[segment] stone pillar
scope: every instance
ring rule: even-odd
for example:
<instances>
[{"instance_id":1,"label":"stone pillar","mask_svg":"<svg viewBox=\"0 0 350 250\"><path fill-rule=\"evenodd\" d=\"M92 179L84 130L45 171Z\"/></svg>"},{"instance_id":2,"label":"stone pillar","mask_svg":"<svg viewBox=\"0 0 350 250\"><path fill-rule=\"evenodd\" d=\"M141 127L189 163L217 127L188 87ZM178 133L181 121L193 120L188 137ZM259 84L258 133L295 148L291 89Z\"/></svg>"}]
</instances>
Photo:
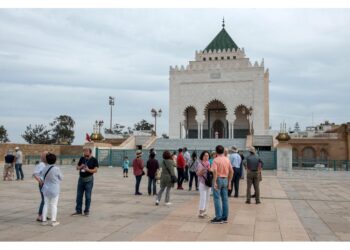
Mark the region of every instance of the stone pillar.
<instances>
[{"instance_id":1,"label":"stone pillar","mask_svg":"<svg viewBox=\"0 0 350 250\"><path fill-rule=\"evenodd\" d=\"M181 139L185 139L186 137L186 133L185 124L184 126L185 121L182 121L181 124Z\"/></svg>"},{"instance_id":2,"label":"stone pillar","mask_svg":"<svg viewBox=\"0 0 350 250\"><path fill-rule=\"evenodd\" d=\"M292 171L292 146L287 142L283 142L281 140L277 146L277 171L280 172L288 172Z\"/></svg>"},{"instance_id":3,"label":"stone pillar","mask_svg":"<svg viewBox=\"0 0 350 250\"><path fill-rule=\"evenodd\" d=\"M198 132L197 130L198 135L197 138L200 139L201 137L201 123L198 122Z\"/></svg>"}]
</instances>

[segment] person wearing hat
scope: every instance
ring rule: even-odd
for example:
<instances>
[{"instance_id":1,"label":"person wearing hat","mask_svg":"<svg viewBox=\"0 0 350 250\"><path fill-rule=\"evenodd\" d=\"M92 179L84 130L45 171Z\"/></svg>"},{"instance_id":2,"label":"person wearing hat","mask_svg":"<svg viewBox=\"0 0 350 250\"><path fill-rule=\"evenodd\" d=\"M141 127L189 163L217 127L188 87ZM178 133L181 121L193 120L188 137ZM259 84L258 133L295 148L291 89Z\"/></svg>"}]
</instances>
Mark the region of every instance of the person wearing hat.
<instances>
[{"instance_id":1,"label":"person wearing hat","mask_svg":"<svg viewBox=\"0 0 350 250\"><path fill-rule=\"evenodd\" d=\"M135 189L135 195L142 195L142 193L138 191L140 190L139 189L142 177L145 173L143 170L144 166L144 163L142 157L142 152L141 150L137 150L136 153L136 157L133 161L133 172L135 176L136 180Z\"/></svg>"},{"instance_id":2,"label":"person wearing hat","mask_svg":"<svg viewBox=\"0 0 350 250\"><path fill-rule=\"evenodd\" d=\"M23 180L24 178L23 169L22 171L23 156L22 151L18 148L20 147L15 147L15 152L16 150L15 157L15 161L16 177L17 177L16 180Z\"/></svg>"},{"instance_id":3,"label":"person wearing hat","mask_svg":"<svg viewBox=\"0 0 350 250\"><path fill-rule=\"evenodd\" d=\"M249 150L250 154L244 162L245 167L247 171L247 186L246 203L250 205L251 195L251 187L253 184L255 191L255 196L256 204L260 204L260 198L259 177L259 173L261 170L261 164L258 163L261 162L260 158L256 155L256 151L254 147L250 147Z\"/></svg>"},{"instance_id":4,"label":"person wearing hat","mask_svg":"<svg viewBox=\"0 0 350 250\"><path fill-rule=\"evenodd\" d=\"M233 177L231 181L231 186L234 187L234 197L237 198L239 194L239 185L241 174L241 158L236 147L234 146L231 148L232 152L232 153L229 158L234 172ZM231 196L233 188L232 189L228 191L228 196Z\"/></svg>"},{"instance_id":5,"label":"person wearing hat","mask_svg":"<svg viewBox=\"0 0 350 250\"><path fill-rule=\"evenodd\" d=\"M3 180L6 181L12 181L14 176L14 170L13 172L14 167L15 155L14 157L13 152L12 150L8 150L7 154L5 156L5 162L3 176Z\"/></svg>"}]
</instances>

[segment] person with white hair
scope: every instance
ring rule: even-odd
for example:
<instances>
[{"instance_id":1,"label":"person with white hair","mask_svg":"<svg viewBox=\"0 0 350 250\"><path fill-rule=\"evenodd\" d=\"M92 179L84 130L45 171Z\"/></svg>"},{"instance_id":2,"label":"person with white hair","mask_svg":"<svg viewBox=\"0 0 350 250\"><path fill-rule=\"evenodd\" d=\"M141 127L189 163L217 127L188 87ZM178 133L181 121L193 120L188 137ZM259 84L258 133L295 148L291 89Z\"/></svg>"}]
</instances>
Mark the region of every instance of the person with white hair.
<instances>
[{"instance_id":1,"label":"person with white hair","mask_svg":"<svg viewBox=\"0 0 350 250\"><path fill-rule=\"evenodd\" d=\"M236 199L239 195L239 185L241 174L241 158L239 154L238 153L238 149L234 146L232 148L231 147L232 153L229 158L234 171L233 177L231 181L231 186L234 187L234 196ZM230 191L229 189L228 196L230 197L232 193L233 187Z\"/></svg>"},{"instance_id":2,"label":"person with white hair","mask_svg":"<svg viewBox=\"0 0 350 250\"><path fill-rule=\"evenodd\" d=\"M15 156L13 155L13 151L9 149L6 155L5 156L5 161L3 175L3 180L6 181L12 181L14 177L14 166Z\"/></svg>"}]
</instances>

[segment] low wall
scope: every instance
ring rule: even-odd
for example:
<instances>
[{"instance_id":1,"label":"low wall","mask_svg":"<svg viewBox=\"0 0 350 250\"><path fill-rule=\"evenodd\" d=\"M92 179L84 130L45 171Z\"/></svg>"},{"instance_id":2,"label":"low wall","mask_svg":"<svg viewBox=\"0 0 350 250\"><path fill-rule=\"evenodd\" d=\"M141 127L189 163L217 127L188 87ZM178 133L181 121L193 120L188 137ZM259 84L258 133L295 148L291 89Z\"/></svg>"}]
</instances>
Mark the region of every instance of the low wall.
<instances>
[{"instance_id":1,"label":"low wall","mask_svg":"<svg viewBox=\"0 0 350 250\"><path fill-rule=\"evenodd\" d=\"M0 143L0 162L3 163L4 161L4 156L10 148L14 151L15 147L19 147L23 154L24 158L24 161L26 156L32 156L39 155L45 150L53 153L57 155L68 155L66 156L75 155L81 155L83 150L83 146L81 145L61 145L39 144L26 144L6 143Z\"/></svg>"}]
</instances>

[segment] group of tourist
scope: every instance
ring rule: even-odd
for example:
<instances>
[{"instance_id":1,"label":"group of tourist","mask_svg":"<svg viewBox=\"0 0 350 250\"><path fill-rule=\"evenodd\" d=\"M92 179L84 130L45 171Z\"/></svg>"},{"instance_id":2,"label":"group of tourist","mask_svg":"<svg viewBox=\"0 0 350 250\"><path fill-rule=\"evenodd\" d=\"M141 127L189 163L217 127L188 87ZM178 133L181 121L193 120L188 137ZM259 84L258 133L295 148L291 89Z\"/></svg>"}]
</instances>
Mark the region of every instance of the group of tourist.
<instances>
[{"instance_id":1,"label":"group of tourist","mask_svg":"<svg viewBox=\"0 0 350 250\"><path fill-rule=\"evenodd\" d=\"M149 154L149 158L145 165L142 156L142 150L137 150L135 158L132 163L133 171L136 180L135 187L135 195L143 195L140 191L140 185L143 175L146 175L144 168L147 170L148 184L148 194L156 197L155 205L159 205L163 194L165 190L165 204L170 206L170 191L177 183L177 190L184 190L183 182L187 180L190 192L195 182L195 190L199 192L199 208L198 216L201 218L208 218L208 212L210 192L213 191L213 196L215 211L215 216L210 223L227 223L229 211L228 199L232 194L235 199L239 196L239 184L241 179L244 178L244 167L247 172L247 184L246 203L250 205L252 197L255 197L256 204L260 204L260 199L259 182L261 178L262 162L256 154L254 146L249 149L250 155L245 159L242 152L240 154L237 148L233 146L230 151L219 144L211 154L207 151L202 151L198 160L196 151L191 155L186 148L181 148L172 154L168 151L164 151L161 160L156 160L156 152L152 149ZM127 177L129 165L129 161L126 156L123 163L123 169L124 177ZM158 193L156 183L158 179L160 182L160 189ZM251 196L251 186L254 185L255 194Z\"/></svg>"},{"instance_id":2,"label":"group of tourist","mask_svg":"<svg viewBox=\"0 0 350 250\"><path fill-rule=\"evenodd\" d=\"M57 207L59 199L60 189L60 182L64 179L60 169L56 164L56 155L45 151L40 155L40 161L37 162L34 170L33 176L38 183L41 200L38 213L37 221L41 222L43 226L49 225L47 219L51 220L51 226L56 226L60 224L57 220ZM78 216L80 215L89 216L92 192L94 181L93 173L96 173L99 166L97 159L92 156L92 151L90 148L86 148L82 151L84 155L80 158L75 170L79 171L79 177L77 187L76 204L75 211L71 216ZM85 194L85 208L83 211L83 198ZM51 217L47 217L49 208L51 212Z\"/></svg>"},{"instance_id":3,"label":"group of tourist","mask_svg":"<svg viewBox=\"0 0 350 250\"><path fill-rule=\"evenodd\" d=\"M16 180L23 180L24 178L24 174L22 168L23 160L23 156L22 151L18 148L20 147L15 147L15 152L13 152L10 148L5 156L5 162L3 174L3 180L6 181L10 181L14 180L14 170L15 168L16 176Z\"/></svg>"},{"instance_id":4,"label":"group of tourist","mask_svg":"<svg viewBox=\"0 0 350 250\"><path fill-rule=\"evenodd\" d=\"M229 212L228 198L232 193L235 198L239 196L239 183L243 175L243 168L247 171L246 176L247 182L246 203L251 204L251 198L255 197L256 204L260 204L260 193L259 184L261 180L262 162L256 153L254 146L249 149L250 154L245 160L243 154L239 154L236 147L232 147L230 151L219 144L214 152L202 151L198 159L195 151L191 155L186 148L181 148L176 152L164 151L161 159L157 160L155 149L150 151L148 160L145 165L142 156L142 150L137 150L135 158L132 162L133 172L136 180L135 187L135 195L141 195L140 186L142 176L146 175L144 167L147 171L148 183L148 194L156 197L155 206L159 204L165 190L165 204L170 206L170 190L177 184L177 190L183 190L183 182L188 181L190 192L194 182L195 190L199 192L199 201L198 218L208 218L208 211L211 191L213 196L215 216L210 222L216 224L227 223ZM36 165L33 176L38 183L41 200L37 220L46 226L50 218L52 227L60 224L57 220L57 208L60 191L60 183L64 177L56 164L56 156L50 152L44 151ZM84 215L89 217L92 191L94 183L94 175L97 171L99 166L97 159L92 156L92 150L84 147L83 154L76 167L79 174L77 186L76 204L75 211L72 216ZM13 175L13 163L15 166L18 180L23 179L22 162L22 153L17 146L15 155L10 149L5 157L4 180L11 180ZM122 165L124 178L128 178L129 160L126 156ZM254 185L255 195L251 195L251 185ZM156 182L160 182L160 189L157 193ZM85 194L85 207L83 211L83 198ZM49 208L51 212L51 218L47 217Z\"/></svg>"}]
</instances>

